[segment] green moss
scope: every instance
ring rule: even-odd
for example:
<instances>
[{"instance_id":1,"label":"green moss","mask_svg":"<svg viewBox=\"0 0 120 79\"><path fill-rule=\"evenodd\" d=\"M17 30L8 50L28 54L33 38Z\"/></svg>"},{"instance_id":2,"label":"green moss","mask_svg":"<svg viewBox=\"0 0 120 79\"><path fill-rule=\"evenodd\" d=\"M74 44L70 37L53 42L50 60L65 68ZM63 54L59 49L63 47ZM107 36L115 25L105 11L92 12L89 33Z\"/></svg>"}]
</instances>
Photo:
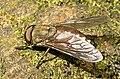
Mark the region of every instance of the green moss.
<instances>
[{"instance_id":1,"label":"green moss","mask_svg":"<svg viewBox=\"0 0 120 79\"><path fill-rule=\"evenodd\" d=\"M13 79L14 78L19 78L23 79L32 78L32 79L39 78L47 78L58 79L62 78L64 79L75 78L75 79L79 78L83 79L84 78L97 78L97 77L109 79L112 76L113 79L116 78L116 74L119 79L120 75L117 69L114 68L119 67L119 62L120 56L119 58L120 44L119 42L120 38L120 24L119 20L120 16L120 12L119 8L120 8L119 4L119 0L96 0L98 1L92 0L82 0L78 1L74 0L46 0L38 1L40 0L26 1L22 0L16 1L12 0L10 1L2 1L0 4L0 52L4 53L4 57L0 55L1 60L5 60L1 62L0 63L0 72L2 72L2 65L5 69L5 73L0 73L1 79L5 79L9 78ZM101 50L103 55L104 55L104 60L101 62L95 63L95 66L91 63L80 61L79 62L73 59L68 58L64 59L66 57L63 55L55 55L59 52L49 53L48 54L48 55L43 58L42 63L38 69L35 68L43 54L42 52L46 51L46 49L43 51L29 50L31 49L22 50L18 50L14 48L18 45L22 46L26 46L23 35L25 28L26 27L33 24L39 24L39 25L45 22L50 18L50 20L53 19L43 12L47 11L53 8L50 8L56 6L78 6L82 8L83 9L77 10L81 12L81 14L77 17L87 18L85 17L106 15L110 19L107 24L108 25L104 25L92 27L85 29L80 30L85 34L93 35L97 35L97 36L94 41L97 45L97 48ZM98 36L103 36L102 38ZM66 60L66 59L70 59L71 60ZM106 35L108 36L104 36L102 35ZM51 16L54 17L56 16ZM98 75L95 74L97 73Z\"/></svg>"}]
</instances>

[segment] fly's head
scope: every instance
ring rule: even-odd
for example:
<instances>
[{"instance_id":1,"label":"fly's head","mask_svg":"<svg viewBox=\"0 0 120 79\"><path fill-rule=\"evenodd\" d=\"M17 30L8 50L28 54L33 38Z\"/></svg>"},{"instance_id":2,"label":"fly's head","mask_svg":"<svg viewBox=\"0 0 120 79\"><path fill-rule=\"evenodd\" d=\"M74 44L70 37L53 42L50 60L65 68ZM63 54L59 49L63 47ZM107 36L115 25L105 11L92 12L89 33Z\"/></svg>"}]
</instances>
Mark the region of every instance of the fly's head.
<instances>
[{"instance_id":1,"label":"fly's head","mask_svg":"<svg viewBox=\"0 0 120 79\"><path fill-rule=\"evenodd\" d=\"M24 36L26 43L31 44L37 44L40 43L38 44L44 43L50 41L56 32L56 28L55 27L47 26L38 26L32 25L28 27L25 31Z\"/></svg>"}]
</instances>

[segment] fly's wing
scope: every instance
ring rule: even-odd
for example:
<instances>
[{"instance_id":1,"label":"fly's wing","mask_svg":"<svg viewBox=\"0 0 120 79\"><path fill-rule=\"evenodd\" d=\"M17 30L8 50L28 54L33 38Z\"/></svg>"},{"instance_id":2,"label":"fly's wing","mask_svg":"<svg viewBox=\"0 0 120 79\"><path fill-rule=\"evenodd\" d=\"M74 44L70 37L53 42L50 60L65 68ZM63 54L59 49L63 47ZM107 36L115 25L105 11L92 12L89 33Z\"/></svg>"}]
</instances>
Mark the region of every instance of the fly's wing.
<instances>
[{"instance_id":1,"label":"fly's wing","mask_svg":"<svg viewBox=\"0 0 120 79\"><path fill-rule=\"evenodd\" d=\"M108 21L108 20L107 16L93 16L95 17L91 17L80 20L69 20L64 22L54 23L57 25L70 25L76 28L77 29L79 29L83 27L83 28L86 27L95 26L101 24L102 24Z\"/></svg>"},{"instance_id":2,"label":"fly's wing","mask_svg":"<svg viewBox=\"0 0 120 79\"><path fill-rule=\"evenodd\" d=\"M47 46L54 49L62 52L69 55L81 60L84 60L88 62L98 62L102 60L103 58L103 57L99 50L98 50L91 44L87 41L86 42L86 38L83 36L81 37L80 35L76 35L72 33L68 32L65 31L65 32L60 33L56 35L54 40L50 42L46 43Z\"/></svg>"}]
</instances>

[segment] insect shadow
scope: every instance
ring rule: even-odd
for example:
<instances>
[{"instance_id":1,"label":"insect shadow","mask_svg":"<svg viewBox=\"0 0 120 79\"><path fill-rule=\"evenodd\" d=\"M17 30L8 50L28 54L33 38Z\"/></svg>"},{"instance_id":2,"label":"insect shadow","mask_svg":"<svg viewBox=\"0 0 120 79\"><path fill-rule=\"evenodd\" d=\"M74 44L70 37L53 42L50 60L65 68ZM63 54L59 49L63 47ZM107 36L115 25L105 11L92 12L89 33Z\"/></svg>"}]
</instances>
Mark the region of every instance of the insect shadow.
<instances>
[{"instance_id":1,"label":"insect shadow","mask_svg":"<svg viewBox=\"0 0 120 79\"><path fill-rule=\"evenodd\" d=\"M45 57L44 56L47 56L45 55L38 61L36 68L39 69L40 66L45 63L49 61L51 61L58 57L62 59L67 61L68 62L67 65L69 68L70 64L71 64L75 66L76 68L77 66L79 70L80 68L96 76L97 77L102 77L102 76L99 71L99 70L96 65L95 63L92 63L80 60L71 56L64 53L62 53L59 51L52 49L51 48L48 52L56 56L47 60L43 58ZM45 51L49 48L46 47L38 46L27 47L21 46L20 47L16 47L16 49L23 50L31 49L32 50L41 51Z\"/></svg>"}]
</instances>

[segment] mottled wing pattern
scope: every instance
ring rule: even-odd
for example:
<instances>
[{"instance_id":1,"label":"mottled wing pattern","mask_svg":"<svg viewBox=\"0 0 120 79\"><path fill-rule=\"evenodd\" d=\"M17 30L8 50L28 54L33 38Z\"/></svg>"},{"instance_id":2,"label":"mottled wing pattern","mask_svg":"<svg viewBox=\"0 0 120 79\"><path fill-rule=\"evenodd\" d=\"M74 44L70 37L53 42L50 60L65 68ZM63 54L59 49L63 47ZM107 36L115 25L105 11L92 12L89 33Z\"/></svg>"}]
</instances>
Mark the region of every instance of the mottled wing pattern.
<instances>
[{"instance_id":1,"label":"mottled wing pattern","mask_svg":"<svg viewBox=\"0 0 120 79\"><path fill-rule=\"evenodd\" d=\"M99 50L98 50L91 44L87 41L86 42L86 38L82 35L78 34L80 33L76 34L72 33L64 30L65 31L61 31L60 33L60 31L56 34L54 38L55 38L54 41L53 41L46 43L47 46L57 50L65 53L76 58L81 59L79 60L84 60L90 62L98 62L102 60L103 58L103 57Z\"/></svg>"}]
</instances>

